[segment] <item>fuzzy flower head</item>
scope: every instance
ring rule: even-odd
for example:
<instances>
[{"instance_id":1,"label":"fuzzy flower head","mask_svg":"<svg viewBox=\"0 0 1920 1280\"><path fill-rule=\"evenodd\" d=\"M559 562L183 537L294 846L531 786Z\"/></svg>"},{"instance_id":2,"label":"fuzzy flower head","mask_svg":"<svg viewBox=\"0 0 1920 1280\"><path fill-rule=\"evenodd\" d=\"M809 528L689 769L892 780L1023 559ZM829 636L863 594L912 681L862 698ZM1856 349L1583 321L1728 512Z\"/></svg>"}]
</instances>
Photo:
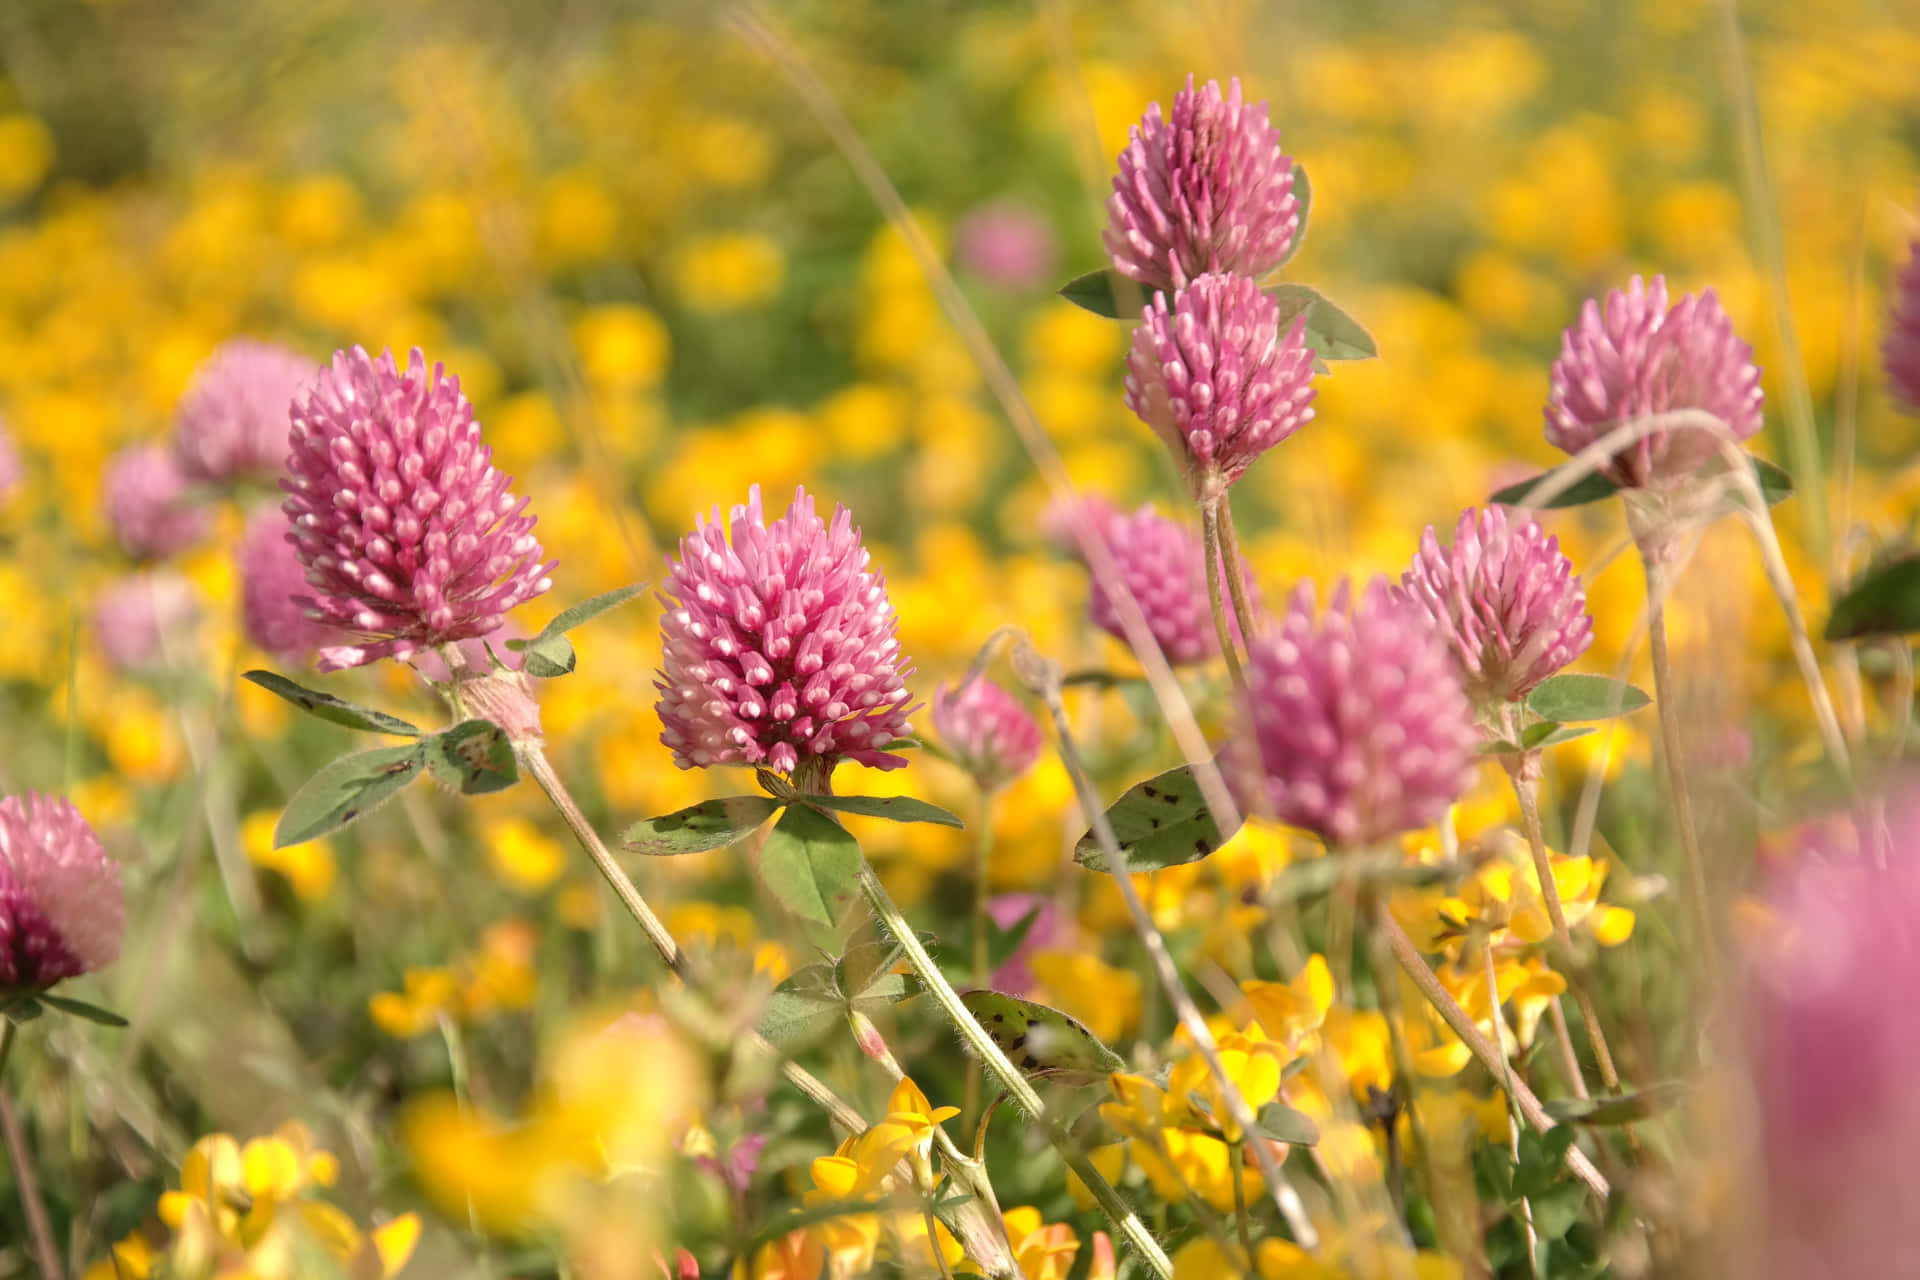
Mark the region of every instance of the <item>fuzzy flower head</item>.
<instances>
[{"instance_id":1,"label":"fuzzy flower head","mask_svg":"<svg viewBox=\"0 0 1920 1280\"><path fill-rule=\"evenodd\" d=\"M203 616L201 599L191 580L168 569L154 569L129 575L105 587L94 600L92 619L94 637L111 667L122 673L177 671L187 666L197 655L196 630Z\"/></svg>"},{"instance_id":2,"label":"fuzzy flower head","mask_svg":"<svg viewBox=\"0 0 1920 1280\"><path fill-rule=\"evenodd\" d=\"M1897 405L1909 413L1920 414L1920 238L1909 246L1909 255L1894 283L1892 303L1882 347L1884 369L1891 393Z\"/></svg>"},{"instance_id":3,"label":"fuzzy flower head","mask_svg":"<svg viewBox=\"0 0 1920 1280\"><path fill-rule=\"evenodd\" d=\"M1658 275L1648 284L1635 275L1626 290L1609 293L1604 310L1591 298L1583 306L1578 322L1563 333L1561 352L1551 368L1545 431L1548 442L1573 454L1629 421L1670 411L1697 410L1713 415L1740 441L1751 437L1761 428L1763 395L1751 347L1737 337L1713 290L1683 296L1669 308L1666 281ZM1602 471L1620 488L1640 488L1689 475L1720 448L1710 432L1685 427L1657 430L1611 456Z\"/></svg>"},{"instance_id":4,"label":"fuzzy flower head","mask_svg":"<svg viewBox=\"0 0 1920 1280\"><path fill-rule=\"evenodd\" d=\"M292 405L284 507L312 596L302 598L315 620L362 638L366 643L323 649L320 670L336 670L492 632L508 611L551 588L551 562L544 563L526 500L511 493L511 478L497 470L458 381L415 349L402 372L389 353L375 360L359 347L339 353Z\"/></svg>"},{"instance_id":5,"label":"fuzzy flower head","mask_svg":"<svg viewBox=\"0 0 1920 1280\"><path fill-rule=\"evenodd\" d=\"M105 967L118 957L124 927L124 901L118 865L106 854L93 830L67 800L32 793L0 798L0 993L40 991L62 980Z\"/></svg>"},{"instance_id":6,"label":"fuzzy flower head","mask_svg":"<svg viewBox=\"0 0 1920 1280\"><path fill-rule=\"evenodd\" d=\"M1592 624L1581 583L1554 537L1547 536L1531 518L1516 526L1498 506L1482 510L1467 509L1458 520L1451 548L1442 548L1431 525L1426 529L1413 564L1401 580L1404 592L1428 614L1451 649L1470 695L1480 703L1516 702L1583 653L1592 643Z\"/></svg>"},{"instance_id":7,"label":"fuzzy flower head","mask_svg":"<svg viewBox=\"0 0 1920 1280\"><path fill-rule=\"evenodd\" d=\"M1250 745L1257 749L1258 763L1248 760L1247 775L1256 775L1261 794L1249 798L1249 807L1319 835L1334 849L1366 846L1433 822L1471 784L1477 739L1473 715L1449 649L1423 614L1379 578L1355 597L1345 579L1337 586L1325 611L1319 611L1311 583L1297 587L1284 619L1253 642L1248 662Z\"/></svg>"},{"instance_id":8,"label":"fuzzy flower head","mask_svg":"<svg viewBox=\"0 0 1920 1280\"><path fill-rule=\"evenodd\" d=\"M307 595L307 579L290 538L290 526L284 511L270 506L254 513L249 519L237 555L241 591L242 617L247 637L257 648L286 664L304 664L326 645L343 638L338 630L312 618L300 599Z\"/></svg>"},{"instance_id":9,"label":"fuzzy flower head","mask_svg":"<svg viewBox=\"0 0 1920 1280\"><path fill-rule=\"evenodd\" d=\"M174 449L184 474L196 482L222 484L249 478L269 481L278 476L286 458L290 408L296 394L315 381L318 371L312 360L277 345L238 338L219 347L197 369L176 410Z\"/></svg>"},{"instance_id":10,"label":"fuzzy flower head","mask_svg":"<svg viewBox=\"0 0 1920 1280\"><path fill-rule=\"evenodd\" d=\"M1208 273L1176 292L1170 305L1166 293L1156 294L1133 334L1124 393L1127 404L1174 451L1197 498L1216 497L1237 480L1260 454L1283 440L1313 417L1312 352L1304 343L1304 315L1280 333L1278 304L1246 276Z\"/></svg>"},{"instance_id":11,"label":"fuzzy flower head","mask_svg":"<svg viewBox=\"0 0 1920 1280\"><path fill-rule=\"evenodd\" d=\"M190 480L168 447L156 444L138 444L123 450L109 462L102 482L107 519L123 549L136 559L157 560L169 557L199 542L210 530L209 512L193 500Z\"/></svg>"},{"instance_id":12,"label":"fuzzy flower head","mask_svg":"<svg viewBox=\"0 0 1920 1280\"><path fill-rule=\"evenodd\" d=\"M1036 763L1044 743L1040 727L1020 700L996 682L982 675L956 686L944 686L935 693L931 707L932 724L942 743L982 790L997 790L1025 774Z\"/></svg>"},{"instance_id":13,"label":"fuzzy flower head","mask_svg":"<svg viewBox=\"0 0 1920 1280\"><path fill-rule=\"evenodd\" d=\"M1280 134L1267 117L1267 103L1243 103L1238 79L1229 81L1225 95L1215 79L1197 91L1188 75L1187 87L1174 96L1172 119L1162 118L1157 101L1130 131L1107 205L1106 253L1118 271L1151 289L1173 290L1212 270L1259 278L1285 261L1300 230L1300 203L1293 193L1293 159L1280 150Z\"/></svg>"},{"instance_id":14,"label":"fuzzy flower head","mask_svg":"<svg viewBox=\"0 0 1920 1280\"><path fill-rule=\"evenodd\" d=\"M1169 664L1188 665L1208 661L1220 653L1208 599L1204 547L1199 533L1187 524L1159 513L1149 503L1130 515L1122 514L1097 499L1083 501L1075 515L1060 510L1049 518L1067 532L1073 519L1091 522ZM1124 642L1128 638L1113 594L1097 572L1093 574L1088 607L1089 619L1098 627ZM1243 581L1251 599L1258 596L1243 569ZM1229 620L1237 638L1238 622Z\"/></svg>"},{"instance_id":15,"label":"fuzzy flower head","mask_svg":"<svg viewBox=\"0 0 1920 1280\"><path fill-rule=\"evenodd\" d=\"M907 763L884 748L911 732L906 677L893 607L846 508L837 506L829 523L816 515L813 498L800 488L784 516L767 525L757 484L723 522L717 509L682 541L664 588L664 659L656 681L663 739L681 768L761 764L789 774L808 761L829 769L842 758L885 770Z\"/></svg>"}]
</instances>

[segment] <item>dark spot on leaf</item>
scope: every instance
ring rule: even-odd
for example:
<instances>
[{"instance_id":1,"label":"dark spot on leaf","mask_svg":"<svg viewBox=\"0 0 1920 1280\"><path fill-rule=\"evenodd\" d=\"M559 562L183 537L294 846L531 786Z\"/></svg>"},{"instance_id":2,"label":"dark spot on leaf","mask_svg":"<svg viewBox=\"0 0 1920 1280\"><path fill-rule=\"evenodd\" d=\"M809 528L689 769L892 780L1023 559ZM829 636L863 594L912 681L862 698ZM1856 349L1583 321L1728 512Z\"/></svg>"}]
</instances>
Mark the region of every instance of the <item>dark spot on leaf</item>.
<instances>
[{"instance_id":1,"label":"dark spot on leaf","mask_svg":"<svg viewBox=\"0 0 1920 1280\"><path fill-rule=\"evenodd\" d=\"M1152 786L1143 784L1140 788L1141 793L1150 798L1158 798L1162 794Z\"/></svg>"},{"instance_id":2,"label":"dark spot on leaf","mask_svg":"<svg viewBox=\"0 0 1920 1280\"><path fill-rule=\"evenodd\" d=\"M356 809L350 809L343 812L342 817L342 825L348 824L357 819L361 812Z\"/></svg>"},{"instance_id":3,"label":"dark spot on leaf","mask_svg":"<svg viewBox=\"0 0 1920 1280\"><path fill-rule=\"evenodd\" d=\"M1203 857L1212 852L1214 846L1208 841L1204 839L1196 839L1193 845L1194 850Z\"/></svg>"},{"instance_id":4,"label":"dark spot on leaf","mask_svg":"<svg viewBox=\"0 0 1920 1280\"><path fill-rule=\"evenodd\" d=\"M1161 824L1160 820L1158 818L1148 817L1147 821L1148 821L1150 828L1157 830Z\"/></svg>"}]
</instances>

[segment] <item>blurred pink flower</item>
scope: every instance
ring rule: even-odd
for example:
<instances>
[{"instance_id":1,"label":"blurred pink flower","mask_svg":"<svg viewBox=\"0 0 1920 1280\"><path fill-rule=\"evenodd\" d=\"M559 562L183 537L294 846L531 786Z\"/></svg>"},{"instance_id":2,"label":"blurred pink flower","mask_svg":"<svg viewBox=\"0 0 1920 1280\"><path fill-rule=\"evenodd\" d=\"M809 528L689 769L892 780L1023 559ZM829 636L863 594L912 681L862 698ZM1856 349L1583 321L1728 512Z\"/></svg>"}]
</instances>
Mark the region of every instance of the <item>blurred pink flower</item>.
<instances>
[{"instance_id":1,"label":"blurred pink flower","mask_svg":"<svg viewBox=\"0 0 1920 1280\"><path fill-rule=\"evenodd\" d=\"M68 800L32 793L0 798L0 990L40 991L62 980L105 967L118 957L124 928L125 908L119 865L106 854L93 830Z\"/></svg>"},{"instance_id":2,"label":"blurred pink flower","mask_svg":"<svg viewBox=\"0 0 1920 1280\"><path fill-rule=\"evenodd\" d=\"M124 550L137 559L165 559L201 540L210 530L210 513L190 493L190 482L168 447L151 443L128 446L111 460L102 479L106 518Z\"/></svg>"},{"instance_id":3,"label":"blurred pink flower","mask_svg":"<svg viewBox=\"0 0 1920 1280\"><path fill-rule=\"evenodd\" d=\"M907 763L886 745L911 733L909 701L894 609L846 508L836 506L830 524L815 514L814 501L801 487L782 519L767 525L757 484L724 523L717 509L682 540L664 588L664 655L656 681L663 740L682 769L723 764L766 765L785 774L812 760L829 769L842 758L885 770Z\"/></svg>"},{"instance_id":4,"label":"blurred pink flower","mask_svg":"<svg viewBox=\"0 0 1920 1280\"><path fill-rule=\"evenodd\" d=\"M1259 278L1286 259L1300 228L1299 203L1293 192L1293 160L1281 151L1279 134L1270 124L1266 103L1245 105L1237 78L1224 96L1214 80L1198 91L1191 75L1166 120L1157 102L1151 105L1119 157L1103 240L1115 269L1153 290L1175 290L1206 272L1226 272Z\"/></svg>"},{"instance_id":5,"label":"blurred pink flower","mask_svg":"<svg viewBox=\"0 0 1920 1280\"><path fill-rule=\"evenodd\" d=\"M4 420L0 418L0 504L6 503L23 483L25 474L24 462Z\"/></svg>"},{"instance_id":6,"label":"blurred pink flower","mask_svg":"<svg viewBox=\"0 0 1920 1280\"><path fill-rule=\"evenodd\" d=\"M977 206L965 215L956 229L956 257L964 269L995 286L1007 290L1028 290L1050 283L1057 262L1057 241L1051 228L1037 212L1019 203L996 201Z\"/></svg>"},{"instance_id":7,"label":"blurred pink flower","mask_svg":"<svg viewBox=\"0 0 1920 1280\"><path fill-rule=\"evenodd\" d=\"M1093 522L1125 586L1139 606L1168 663L1179 665L1201 663L1219 655L1206 584L1203 541L1199 532L1186 524L1158 513L1150 503L1126 516L1098 499L1085 499L1077 509L1081 519ZM1087 611L1093 624L1124 642L1127 638L1117 605L1106 583L1093 574ZM1063 523L1073 518L1063 509L1049 514L1049 523ZM1258 609L1258 594L1243 567L1243 582ZM1237 621L1228 617L1233 636L1239 636Z\"/></svg>"},{"instance_id":8,"label":"blurred pink flower","mask_svg":"<svg viewBox=\"0 0 1920 1280\"><path fill-rule=\"evenodd\" d=\"M196 482L219 484L247 478L271 480L280 474L286 463L292 398L318 378L318 366L310 359L277 345L239 338L220 346L197 368L175 414L174 447L184 474Z\"/></svg>"},{"instance_id":9,"label":"blurred pink flower","mask_svg":"<svg viewBox=\"0 0 1920 1280\"><path fill-rule=\"evenodd\" d=\"M941 743L983 791L997 790L1024 775L1036 763L1045 742L1039 725L1018 698L990 678L981 675L957 687L950 685L937 689L931 704L932 723Z\"/></svg>"},{"instance_id":10,"label":"blurred pink flower","mask_svg":"<svg viewBox=\"0 0 1920 1280\"><path fill-rule=\"evenodd\" d=\"M1466 509L1456 525L1452 547L1442 548L1431 525L1426 529L1413 564L1402 579L1402 588L1433 620L1458 662L1469 695L1478 702L1515 702L1582 654L1592 643L1592 624L1581 583L1554 537L1547 536L1531 518L1515 526L1498 506L1481 510Z\"/></svg>"},{"instance_id":11,"label":"blurred pink flower","mask_svg":"<svg viewBox=\"0 0 1920 1280\"><path fill-rule=\"evenodd\" d=\"M1891 394L1897 405L1909 413L1920 414L1920 237L1910 244L1907 258L1895 280L1882 351L1885 373Z\"/></svg>"},{"instance_id":12,"label":"blurred pink flower","mask_svg":"<svg viewBox=\"0 0 1920 1280\"><path fill-rule=\"evenodd\" d=\"M322 621L367 642L323 648L320 670L336 670L491 633L509 610L550 589L552 562L544 563L526 501L510 492L511 480L496 469L459 383L415 348L403 373L389 352L376 361L359 347L341 353L294 402L284 509L291 521L296 550L313 593L309 603Z\"/></svg>"},{"instance_id":13,"label":"blurred pink flower","mask_svg":"<svg viewBox=\"0 0 1920 1280\"><path fill-rule=\"evenodd\" d=\"M1257 750L1261 795L1249 798L1249 808L1319 835L1333 849L1364 847L1435 821L1472 783L1478 733L1452 656L1427 617L1380 578L1355 597L1347 580L1338 583L1324 612L1319 611L1311 582L1299 585L1283 620L1252 643L1248 662L1250 746Z\"/></svg>"},{"instance_id":14,"label":"blurred pink flower","mask_svg":"<svg viewBox=\"0 0 1920 1280\"><path fill-rule=\"evenodd\" d=\"M1304 344L1304 315L1280 333L1278 305L1246 276L1203 274L1173 295L1156 294L1134 331L1125 386L1125 402L1173 451L1195 496L1205 501L1223 494L1259 456L1313 418L1312 351Z\"/></svg>"},{"instance_id":15,"label":"blurred pink flower","mask_svg":"<svg viewBox=\"0 0 1920 1280\"><path fill-rule=\"evenodd\" d=\"M123 673L185 668L197 654L193 631L203 615L199 594L188 579L170 570L156 569L129 575L104 588L95 599L92 616L94 638L112 668Z\"/></svg>"},{"instance_id":16,"label":"blurred pink flower","mask_svg":"<svg viewBox=\"0 0 1920 1280\"><path fill-rule=\"evenodd\" d=\"M1750 346L1736 336L1713 290L1684 296L1669 309L1666 281L1658 275L1648 284L1635 275L1626 290L1609 293L1604 310L1592 299L1584 304L1578 321L1563 334L1561 352L1551 368L1545 432L1548 441L1572 455L1629 421L1676 410L1701 410L1719 419L1737 440L1751 438L1762 426L1763 393ZM1602 470L1619 487L1640 487L1688 476L1720 448L1710 432L1661 428L1613 455Z\"/></svg>"},{"instance_id":17,"label":"blurred pink flower","mask_svg":"<svg viewBox=\"0 0 1920 1280\"><path fill-rule=\"evenodd\" d=\"M289 523L284 512L275 506L256 510L248 521L237 555L242 599L242 619L248 639L263 652L286 664L305 665L327 644L343 637L338 630L309 616L308 608L299 601L308 591L306 575L289 538Z\"/></svg>"}]
</instances>

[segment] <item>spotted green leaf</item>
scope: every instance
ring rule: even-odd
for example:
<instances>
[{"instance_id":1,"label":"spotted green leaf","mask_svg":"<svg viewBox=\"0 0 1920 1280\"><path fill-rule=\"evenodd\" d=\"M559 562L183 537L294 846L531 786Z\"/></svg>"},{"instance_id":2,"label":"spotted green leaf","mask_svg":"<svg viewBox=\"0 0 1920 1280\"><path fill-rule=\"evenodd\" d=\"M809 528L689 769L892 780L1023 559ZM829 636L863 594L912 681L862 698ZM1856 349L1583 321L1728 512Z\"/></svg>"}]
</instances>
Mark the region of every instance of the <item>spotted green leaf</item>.
<instances>
[{"instance_id":1,"label":"spotted green leaf","mask_svg":"<svg viewBox=\"0 0 1920 1280\"><path fill-rule=\"evenodd\" d=\"M1055 1008L992 991L978 990L964 993L960 999L1005 1055L1026 1074L1072 1083L1090 1084L1125 1069L1125 1062L1078 1021Z\"/></svg>"},{"instance_id":2,"label":"spotted green leaf","mask_svg":"<svg viewBox=\"0 0 1920 1280\"><path fill-rule=\"evenodd\" d=\"M673 813L641 820L626 832L622 841L627 849L651 856L668 856L700 852L734 845L759 829L784 803L767 796L742 795L706 801Z\"/></svg>"},{"instance_id":3,"label":"spotted green leaf","mask_svg":"<svg viewBox=\"0 0 1920 1280\"><path fill-rule=\"evenodd\" d=\"M842 1015L845 1002L835 984L832 967L821 963L806 966L792 974L771 993L756 1024L758 1032L776 1047L788 1053L803 1049L835 1028Z\"/></svg>"},{"instance_id":4,"label":"spotted green leaf","mask_svg":"<svg viewBox=\"0 0 1920 1280\"><path fill-rule=\"evenodd\" d=\"M380 749L340 757L320 770L290 798L274 833L274 848L283 848L303 843L353 823L416 779L425 770L427 750L423 742L406 746Z\"/></svg>"},{"instance_id":5,"label":"spotted green leaf","mask_svg":"<svg viewBox=\"0 0 1920 1280\"><path fill-rule=\"evenodd\" d=\"M346 701L320 691L309 689L274 672L256 669L243 673L243 678L273 693L318 718L355 729L399 736L419 737L422 731L410 723L377 710Z\"/></svg>"},{"instance_id":6,"label":"spotted green leaf","mask_svg":"<svg viewBox=\"0 0 1920 1280\"><path fill-rule=\"evenodd\" d=\"M1130 871L1146 871L1197 861L1217 850L1234 832L1221 832L1209 811L1190 766L1182 766L1129 788L1106 812ZM1074 857L1080 864L1095 870L1107 870L1106 854L1091 830L1077 842Z\"/></svg>"},{"instance_id":7,"label":"spotted green leaf","mask_svg":"<svg viewBox=\"0 0 1920 1280\"><path fill-rule=\"evenodd\" d=\"M504 731L486 720L470 719L430 737L424 741L427 768L435 779L465 794L484 794L505 789L518 781L517 766L511 745Z\"/></svg>"}]
</instances>

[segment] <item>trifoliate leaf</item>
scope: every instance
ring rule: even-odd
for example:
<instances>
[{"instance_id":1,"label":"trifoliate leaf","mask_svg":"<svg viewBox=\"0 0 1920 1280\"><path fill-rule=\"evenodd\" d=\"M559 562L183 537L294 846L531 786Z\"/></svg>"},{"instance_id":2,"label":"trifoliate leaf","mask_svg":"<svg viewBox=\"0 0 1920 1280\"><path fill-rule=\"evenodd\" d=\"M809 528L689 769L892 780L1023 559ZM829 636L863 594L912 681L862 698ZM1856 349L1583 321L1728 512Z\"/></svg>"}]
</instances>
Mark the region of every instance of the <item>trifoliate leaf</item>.
<instances>
[{"instance_id":1,"label":"trifoliate leaf","mask_svg":"<svg viewBox=\"0 0 1920 1280\"><path fill-rule=\"evenodd\" d=\"M569 607L549 621L536 639L561 635L634 598L647 588L648 583L638 583L598 595Z\"/></svg>"},{"instance_id":2,"label":"trifoliate leaf","mask_svg":"<svg viewBox=\"0 0 1920 1280\"><path fill-rule=\"evenodd\" d=\"M419 737L422 732L418 727L380 711L343 700L326 693L306 688L276 673L263 670L251 670L243 673L243 678L273 693L318 718L352 728L399 736Z\"/></svg>"},{"instance_id":3,"label":"trifoliate leaf","mask_svg":"<svg viewBox=\"0 0 1920 1280\"><path fill-rule=\"evenodd\" d=\"M1146 871L1198 861L1218 849L1234 832L1221 832L1207 807L1190 766L1181 766L1130 788L1106 810L1129 871ZM1082 865L1095 870L1107 870L1106 856L1097 837L1090 831L1076 843L1074 858Z\"/></svg>"},{"instance_id":4,"label":"trifoliate leaf","mask_svg":"<svg viewBox=\"0 0 1920 1280\"><path fill-rule=\"evenodd\" d=\"M762 881L781 903L804 918L823 925L832 925L845 898L851 894L862 865L862 855L855 838L834 820L805 804L796 804L788 807L763 844L758 869Z\"/></svg>"},{"instance_id":5,"label":"trifoliate leaf","mask_svg":"<svg viewBox=\"0 0 1920 1280\"><path fill-rule=\"evenodd\" d=\"M1544 719L1556 722L1585 722L1607 719L1631 713L1650 704L1649 696L1633 685L1604 676L1581 673L1564 673L1549 678L1534 689L1525 700L1527 708Z\"/></svg>"},{"instance_id":6,"label":"trifoliate leaf","mask_svg":"<svg viewBox=\"0 0 1920 1280\"><path fill-rule=\"evenodd\" d=\"M835 986L832 969L823 963L806 966L792 974L771 993L756 1023L756 1030L778 1049L790 1053L803 1049L835 1028L843 1013L846 1001Z\"/></svg>"},{"instance_id":7,"label":"trifoliate leaf","mask_svg":"<svg viewBox=\"0 0 1920 1280\"><path fill-rule=\"evenodd\" d=\"M626 849L651 856L668 856L700 852L731 846L751 835L784 805L782 801L766 796L742 795L706 801L682 810L638 822L623 835L623 844Z\"/></svg>"},{"instance_id":8,"label":"trifoliate leaf","mask_svg":"<svg viewBox=\"0 0 1920 1280\"><path fill-rule=\"evenodd\" d=\"M577 662L577 655L571 640L563 634L543 635L528 642L524 647L523 669L528 676L544 679L558 678L574 672Z\"/></svg>"},{"instance_id":9,"label":"trifoliate leaf","mask_svg":"<svg viewBox=\"0 0 1920 1280\"><path fill-rule=\"evenodd\" d=\"M294 794L276 827L274 838L275 849L300 844L353 823L420 776L426 766L427 747L423 742L406 746L380 749L341 757L324 767Z\"/></svg>"}]
</instances>

